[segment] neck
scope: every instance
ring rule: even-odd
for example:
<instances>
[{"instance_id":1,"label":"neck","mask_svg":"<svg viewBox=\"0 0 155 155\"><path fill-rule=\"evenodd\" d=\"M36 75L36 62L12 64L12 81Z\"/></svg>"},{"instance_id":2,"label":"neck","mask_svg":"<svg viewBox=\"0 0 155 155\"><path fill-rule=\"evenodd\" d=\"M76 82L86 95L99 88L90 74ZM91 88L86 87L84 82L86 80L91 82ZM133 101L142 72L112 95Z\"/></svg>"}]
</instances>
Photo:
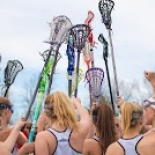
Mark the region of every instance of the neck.
<instances>
[{"instance_id":1,"label":"neck","mask_svg":"<svg viewBox=\"0 0 155 155\"><path fill-rule=\"evenodd\" d=\"M68 127L63 127L59 126L57 122L55 122L51 124L51 127L59 131L63 131Z\"/></svg>"},{"instance_id":2,"label":"neck","mask_svg":"<svg viewBox=\"0 0 155 155\"><path fill-rule=\"evenodd\" d=\"M128 139L135 137L140 134L140 130L138 129L133 128L135 129L131 129L127 131L123 134L123 138Z\"/></svg>"},{"instance_id":3,"label":"neck","mask_svg":"<svg viewBox=\"0 0 155 155\"><path fill-rule=\"evenodd\" d=\"M7 125L6 120L0 119L0 126L6 126Z\"/></svg>"}]
</instances>

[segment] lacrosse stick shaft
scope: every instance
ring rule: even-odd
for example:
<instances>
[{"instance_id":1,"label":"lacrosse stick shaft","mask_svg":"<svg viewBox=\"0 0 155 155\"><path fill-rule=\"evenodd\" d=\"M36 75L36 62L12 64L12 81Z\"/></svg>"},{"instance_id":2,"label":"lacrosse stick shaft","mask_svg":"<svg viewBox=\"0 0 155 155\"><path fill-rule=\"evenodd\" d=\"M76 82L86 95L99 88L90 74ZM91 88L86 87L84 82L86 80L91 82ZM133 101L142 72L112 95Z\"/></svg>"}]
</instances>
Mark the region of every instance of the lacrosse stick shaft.
<instances>
[{"instance_id":1,"label":"lacrosse stick shaft","mask_svg":"<svg viewBox=\"0 0 155 155\"><path fill-rule=\"evenodd\" d=\"M107 79L109 87L110 97L113 110L115 113L115 109L113 99L112 91L110 77L109 70L107 58L104 58L106 70L107 75Z\"/></svg>"},{"instance_id":2,"label":"lacrosse stick shaft","mask_svg":"<svg viewBox=\"0 0 155 155\"><path fill-rule=\"evenodd\" d=\"M8 97L8 94L10 86L8 86L5 91L4 96L4 97Z\"/></svg>"},{"instance_id":3,"label":"lacrosse stick shaft","mask_svg":"<svg viewBox=\"0 0 155 155\"><path fill-rule=\"evenodd\" d=\"M68 94L70 98L72 95L72 76L69 75L68 80Z\"/></svg>"},{"instance_id":4,"label":"lacrosse stick shaft","mask_svg":"<svg viewBox=\"0 0 155 155\"><path fill-rule=\"evenodd\" d=\"M68 66L67 70L68 74L68 94L70 98L72 95L72 84L74 71L75 59L75 57L74 48L70 46L70 42L68 42L67 48L66 52L68 57Z\"/></svg>"},{"instance_id":5,"label":"lacrosse stick shaft","mask_svg":"<svg viewBox=\"0 0 155 155\"><path fill-rule=\"evenodd\" d=\"M51 93L50 92L53 80L53 76L55 71L55 69L58 59L57 61L58 57L58 54L60 53L58 53L60 46L59 44L57 47L57 50L55 51L56 53L54 58L54 62L53 63L50 77L48 86L47 91L47 95Z\"/></svg>"},{"instance_id":6,"label":"lacrosse stick shaft","mask_svg":"<svg viewBox=\"0 0 155 155\"><path fill-rule=\"evenodd\" d=\"M48 82L49 80L48 76L50 72L51 64L50 59L53 48L53 46L50 50L50 51L46 60L47 62L45 67L44 68L41 80L39 85L38 92L37 100L37 104L35 108L35 113L33 118L32 125L29 136L29 142L32 142L34 138L35 134L35 129L36 123L40 113L41 109L45 94L45 90Z\"/></svg>"},{"instance_id":7,"label":"lacrosse stick shaft","mask_svg":"<svg viewBox=\"0 0 155 155\"><path fill-rule=\"evenodd\" d=\"M113 69L114 74L114 78L116 89L117 96L119 96L118 82L117 75L116 65L115 60L114 52L112 40L111 34L111 30L108 30L109 38L111 50L112 59Z\"/></svg>"},{"instance_id":8,"label":"lacrosse stick shaft","mask_svg":"<svg viewBox=\"0 0 155 155\"><path fill-rule=\"evenodd\" d=\"M76 74L75 87L74 96L77 97L78 91L78 82L79 78L78 80L79 76L79 72L80 58L80 54L81 50L78 49L77 54L78 52L77 57L77 61L76 70Z\"/></svg>"},{"instance_id":9,"label":"lacrosse stick shaft","mask_svg":"<svg viewBox=\"0 0 155 155\"><path fill-rule=\"evenodd\" d=\"M47 66L49 60L53 49L53 46L51 46L51 48L46 60L45 59L45 63L41 73L38 81L34 92L33 96L31 100L30 105L26 114L25 119L27 120L29 117L31 110L32 107L34 103L38 90L39 89L42 78L43 73L45 66Z\"/></svg>"}]
</instances>

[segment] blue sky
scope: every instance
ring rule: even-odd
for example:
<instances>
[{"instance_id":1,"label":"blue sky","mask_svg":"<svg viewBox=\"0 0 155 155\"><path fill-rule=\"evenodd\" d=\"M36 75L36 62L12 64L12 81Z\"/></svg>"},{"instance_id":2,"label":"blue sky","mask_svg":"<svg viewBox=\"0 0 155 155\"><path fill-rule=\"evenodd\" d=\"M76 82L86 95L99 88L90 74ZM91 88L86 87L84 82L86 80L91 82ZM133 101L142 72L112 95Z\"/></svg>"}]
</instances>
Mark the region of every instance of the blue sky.
<instances>
[{"instance_id":1,"label":"blue sky","mask_svg":"<svg viewBox=\"0 0 155 155\"><path fill-rule=\"evenodd\" d=\"M53 17L60 15L65 15L69 17L73 24L83 23L89 10L93 11L95 15L95 18L92 24L94 34L97 42L98 35L102 32L108 41L108 35L104 25L101 22L101 17L98 10L98 0L64 0L66 1L58 0L17 0L11 1L5 0L0 0L0 52L2 56L1 73L2 74L8 60L12 60L16 59L21 61L25 69L20 73L11 89L12 95L11 99L17 104L22 101L17 98L22 98L21 92L26 93L24 90L23 84L33 77L34 73L32 73L41 71L43 64L42 58L39 53L50 48L49 44L42 43L48 38L50 33L50 29L47 23L48 22L52 21ZM143 78L143 70L154 70L155 68L154 60L155 56L155 46L154 42L155 38L155 30L154 32L155 23L154 19L155 9L154 11L155 1L151 0L115 0L115 7L112 13L112 34L117 70L119 81L130 81L128 85L136 80L139 81ZM57 69L52 88L53 92L58 89L67 92L67 81L66 77L67 59L65 52L66 48L66 44L63 44L60 51L62 58L58 64ZM98 42L97 48L94 50L95 54L95 66L100 67L104 69L104 61L102 58L102 45ZM89 102L84 99L88 94L88 90L83 81L80 84L79 96L87 106ZM111 79L113 76L111 61L111 55L108 60L111 73ZM138 87L143 93L148 94L144 86ZM83 61L81 58L81 68L86 69ZM64 81L64 86L60 85L60 80ZM80 92L84 89L84 93ZM106 82L106 75L105 80Z\"/></svg>"}]
</instances>

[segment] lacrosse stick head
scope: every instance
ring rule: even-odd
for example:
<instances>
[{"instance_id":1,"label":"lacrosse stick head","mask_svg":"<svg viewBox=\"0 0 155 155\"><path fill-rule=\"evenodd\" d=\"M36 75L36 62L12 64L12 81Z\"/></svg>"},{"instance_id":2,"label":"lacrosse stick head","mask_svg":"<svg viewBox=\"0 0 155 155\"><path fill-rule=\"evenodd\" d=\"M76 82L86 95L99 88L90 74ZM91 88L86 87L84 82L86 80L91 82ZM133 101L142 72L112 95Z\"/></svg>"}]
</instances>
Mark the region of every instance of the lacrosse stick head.
<instances>
[{"instance_id":1,"label":"lacrosse stick head","mask_svg":"<svg viewBox=\"0 0 155 155\"><path fill-rule=\"evenodd\" d=\"M88 13L88 15L85 21L84 22L86 25L91 26L91 23L95 16L93 12L89 10Z\"/></svg>"},{"instance_id":2,"label":"lacrosse stick head","mask_svg":"<svg viewBox=\"0 0 155 155\"><path fill-rule=\"evenodd\" d=\"M63 15L61 15L56 17L55 17L51 23L50 25L51 29L51 31L50 36L48 41L45 42L52 44L51 45L59 44L59 45L63 43L66 39L67 33L69 29L73 26L69 18Z\"/></svg>"},{"instance_id":3,"label":"lacrosse stick head","mask_svg":"<svg viewBox=\"0 0 155 155\"><path fill-rule=\"evenodd\" d=\"M104 77L104 73L103 69L97 67L93 67L89 69L86 72L85 77L88 83L89 83L90 89L90 93L92 97L92 98L96 103L100 102L100 100L102 96L102 85Z\"/></svg>"},{"instance_id":4,"label":"lacrosse stick head","mask_svg":"<svg viewBox=\"0 0 155 155\"><path fill-rule=\"evenodd\" d=\"M112 21L111 16L111 12L114 7L115 4L114 1L110 0L100 0L98 4L98 6L102 19L102 21L105 25L107 29L111 29L111 25Z\"/></svg>"},{"instance_id":5,"label":"lacrosse stick head","mask_svg":"<svg viewBox=\"0 0 155 155\"><path fill-rule=\"evenodd\" d=\"M43 57L43 59L45 62L48 57L50 50L47 50L42 53L39 54ZM58 52L57 62L61 57L61 55L58 51L54 51L54 49L51 53L52 56L55 56L55 53Z\"/></svg>"},{"instance_id":6,"label":"lacrosse stick head","mask_svg":"<svg viewBox=\"0 0 155 155\"><path fill-rule=\"evenodd\" d=\"M92 11L88 11L88 15L84 23L87 25L91 28L91 23L95 16L93 12ZM93 34L91 29L90 35L89 33L88 39L89 43L92 43L90 44L95 45Z\"/></svg>"},{"instance_id":7,"label":"lacrosse stick head","mask_svg":"<svg viewBox=\"0 0 155 155\"><path fill-rule=\"evenodd\" d=\"M91 31L89 26L85 24L76 24L78 25L74 25L71 29L69 29L68 35L71 36L72 36L73 43L73 47L77 48L80 52L83 47L84 47L90 32Z\"/></svg>"},{"instance_id":8,"label":"lacrosse stick head","mask_svg":"<svg viewBox=\"0 0 155 155\"><path fill-rule=\"evenodd\" d=\"M23 66L20 61L16 60L9 60L6 67L4 72L5 76L5 80L6 86L10 86L14 81L16 76L23 68Z\"/></svg>"},{"instance_id":9,"label":"lacrosse stick head","mask_svg":"<svg viewBox=\"0 0 155 155\"><path fill-rule=\"evenodd\" d=\"M106 58L108 57L108 43L104 37L102 33L100 35L99 33L98 39L103 45L103 57Z\"/></svg>"}]
</instances>

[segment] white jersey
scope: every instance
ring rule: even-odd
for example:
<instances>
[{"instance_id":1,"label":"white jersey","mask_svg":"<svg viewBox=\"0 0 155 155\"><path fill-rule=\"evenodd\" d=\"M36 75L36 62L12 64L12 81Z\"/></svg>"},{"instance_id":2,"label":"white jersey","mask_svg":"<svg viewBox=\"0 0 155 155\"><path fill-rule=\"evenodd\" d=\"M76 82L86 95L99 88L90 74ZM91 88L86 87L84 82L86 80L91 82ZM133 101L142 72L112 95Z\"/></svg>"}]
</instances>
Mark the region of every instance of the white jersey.
<instances>
[{"instance_id":1,"label":"white jersey","mask_svg":"<svg viewBox=\"0 0 155 155\"><path fill-rule=\"evenodd\" d=\"M123 148L124 152L124 155L139 155L138 151L137 150L137 146L139 142L140 142L143 137L142 135L139 135L134 138L130 139L122 139L122 138L117 141L119 145Z\"/></svg>"},{"instance_id":2,"label":"white jersey","mask_svg":"<svg viewBox=\"0 0 155 155\"><path fill-rule=\"evenodd\" d=\"M77 151L73 148L72 147L70 143L70 139L72 132L72 130L68 129L67 129L63 132L59 132L51 128L47 130L49 131L53 134L57 141L57 145L53 154L54 155L81 155L82 153Z\"/></svg>"}]
</instances>

